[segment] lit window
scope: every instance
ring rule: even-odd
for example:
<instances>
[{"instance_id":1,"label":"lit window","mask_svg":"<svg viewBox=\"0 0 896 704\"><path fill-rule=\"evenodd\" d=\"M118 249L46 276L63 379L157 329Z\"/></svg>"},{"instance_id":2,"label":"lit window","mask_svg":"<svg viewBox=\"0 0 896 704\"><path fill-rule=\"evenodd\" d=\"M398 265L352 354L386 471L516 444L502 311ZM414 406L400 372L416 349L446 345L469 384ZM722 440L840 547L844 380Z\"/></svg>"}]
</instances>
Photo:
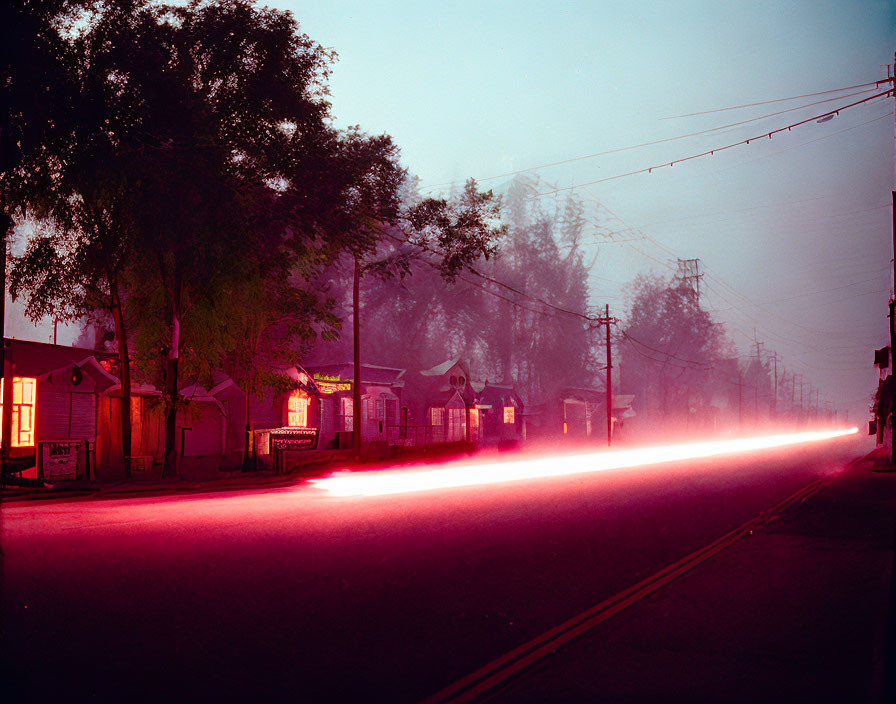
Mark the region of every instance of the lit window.
<instances>
[{"instance_id":1,"label":"lit window","mask_svg":"<svg viewBox=\"0 0 896 704\"><path fill-rule=\"evenodd\" d=\"M449 442L458 441L462 441L466 439L466 410L463 408L449 408L448 427L448 438Z\"/></svg>"},{"instance_id":2,"label":"lit window","mask_svg":"<svg viewBox=\"0 0 896 704\"><path fill-rule=\"evenodd\" d=\"M308 407L311 400L307 397L299 392L288 398L288 426L293 427L307 427L308 423Z\"/></svg>"},{"instance_id":3,"label":"lit window","mask_svg":"<svg viewBox=\"0 0 896 704\"><path fill-rule=\"evenodd\" d=\"M12 430L12 447L32 447L35 443L34 431L36 407L36 378L13 377ZM0 380L0 433L2 430L2 380Z\"/></svg>"},{"instance_id":4,"label":"lit window","mask_svg":"<svg viewBox=\"0 0 896 704\"><path fill-rule=\"evenodd\" d=\"M513 424L515 421L515 410L514 406L504 406L503 411L503 420L505 424Z\"/></svg>"},{"instance_id":5,"label":"lit window","mask_svg":"<svg viewBox=\"0 0 896 704\"><path fill-rule=\"evenodd\" d=\"M430 409L431 420L430 418L430 424L433 426L443 426L445 421L444 422L444 417L445 409L442 407L434 407Z\"/></svg>"},{"instance_id":6,"label":"lit window","mask_svg":"<svg viewBox=\"0 0 896 704\"><path fill-rule=\"evenodd\" d=\"M341 402L341 406L343 421L343 430L347 432L353 431L353 398L349 397L342 397Z\"/></svg>"}]
</instances>

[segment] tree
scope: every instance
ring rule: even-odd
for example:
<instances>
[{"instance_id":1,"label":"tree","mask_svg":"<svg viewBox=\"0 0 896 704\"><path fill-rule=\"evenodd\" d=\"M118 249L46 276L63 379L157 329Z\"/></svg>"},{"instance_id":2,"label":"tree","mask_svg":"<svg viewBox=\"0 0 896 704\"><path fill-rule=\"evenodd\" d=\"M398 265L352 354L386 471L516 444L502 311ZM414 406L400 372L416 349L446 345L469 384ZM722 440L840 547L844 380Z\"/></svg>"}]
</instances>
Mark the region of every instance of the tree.
<instances>
[{"instance_id":1,"label":"tree","mask_svg":"<svg viewBox=\"0 0 896 704\"><path fill-rule=\"evenodd\" d=\"M13 298L23 294L27 300L26 313L35 321L48 314L59 320L71 320L96 309L108 311L116 325L122 383L121 425L123 456L129 473L130 433L130 371L120 278L132 244L128 193L133 184L126 183L114 134L119 133L125 111L120 88L95 60L96 53L74 27L92 16L96 4L87 2L15 3L5 6L5 25L16 27L3 69L8 111L3 113L4 166L2 176L4 236L14 214L21 220L28 212L36 224L37 234L11 271L10 289Z\"/></svg>"},{"instance_id":2,"label":"tree","mask_svg":"<svg viewBox=\"0 0 896 704\"><path fill-rule=\"evenodd\" d=\"M518 384L527 400L540 399L563 385L583 383L593 375L591 341L584 318L560 312L535 298L585 314L588 299L587 272L577 241L584 226L580 204L570 199L547 211L529 206L529 181L519 181L512 186L506 207L490 192L474 195L475 183L468 183L462 193L439 203L425 203L412 192L408 195L409 209L418 219L409 219L410 236L386 238L377 260L402 262L409 274L367 278L363 288L364 354L401 368L424 369L445 360L445 356L465 356L474 375ZM487 258L481 247L475 258L466 257L463 266L449 267L438 237L445 233L460 240L453 251L463 251L462 242L488 242ZM452 210L447 222L489 224L469 238L463 228L438 227ZM317 358L347 355L346 345L316 349ZM335 290L345 291L345 280L336 277ZM508 283L523 295L494 282Z\"/></svg>"},{"instance_id":3,"label":"tree","mask_svg":"<svg viewBox=\"0 0 896 704\"><path fill-rule=\"evenodd\" d=\"M635 395L634 406L638 412L655 418L676 419L689 423L691 413L708 408L714 393L726 387L728 380L722 378L730 372L730 365L725 360L732 356L731 347L720 324L714 323L709 313L701 308L694 290L682 280L641 275L632 283L629 294L630 298L622 340L621 372L625 390Z\"/></svg>"}]
</instances>

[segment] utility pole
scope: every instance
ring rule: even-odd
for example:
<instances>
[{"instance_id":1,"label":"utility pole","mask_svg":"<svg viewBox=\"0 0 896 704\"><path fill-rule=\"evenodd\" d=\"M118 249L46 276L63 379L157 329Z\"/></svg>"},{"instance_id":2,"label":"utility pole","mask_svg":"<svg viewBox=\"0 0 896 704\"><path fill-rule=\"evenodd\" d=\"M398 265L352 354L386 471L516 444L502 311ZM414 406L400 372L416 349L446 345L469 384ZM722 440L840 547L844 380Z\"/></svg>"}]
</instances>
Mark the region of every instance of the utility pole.
<instances>
[{"instance_id":1,"label":"utility pole","mask_svg":"<svg viewBox=\"0 0 896 704\"><path fill-rule=\"evenodd\" d=\"M605 305L605 316L596 318L597 325L606 325L606 411L607 433L607 445L611 447L612 443L613 424L612 419L612 362L611 339L610 325L617 323L616 319L610 317L609 312L609 304Z\"/></svg>"},{"instance_id":2,"label":"utility pole","mask_svg":"<svg viewBox=\"0 0 896 704\"><path fill-rule=\"evenodd\" d=\"M607 444L611 447L612 441L612 366L611 339L609 316L609 307L606 303L605 313L606 325L606 362L607 366L606 387L607 421Z\"/></svg>"},{"instance_id":3,"label":"utility pole","mask_svg":"<svg viewBox=\"0 0 896 704\"><path fill-rule=\"evenodd\" d=\"M774 366L774 391L772 401L772 416L776 419L777 413L776 407L777 401L778 386L777 365L778 357L776 351L773 350L771 354Z\"/></svg>"},{"instance_id":4,"label":"utility pole","mask_svg":"<svg viewBox=\"0 0 896 704\"><path fill-rule=\"evenodd\" d=\"M353 453L356 460L360 460L361 452L361 371L359 305L359 283L361 274L360 259L356 255L354 263L353 290L353 411L352 415L353 421Z\"/></svg>"},{"instance_id":5,"label":"utility pole","mask_svg":"<svg viewBox=\"0 0 896 704\"><path fill-rule=\"evenodd\" d=\"M700 266L700 258L693 259L677 259L678 271L678 275L682 282L690 288L694 299L695 304L699 304L700 288L700 282L703 277L699 270Z\"/></svg>"},{"instance_id":6,"label":"utility pole","mask_svg":"<svg viewBox=\"0 0 896 704\"><path fill-rule=\"evenodd\" d=\"M738 368L738 380L736 384L738 388L738 420L739 428L742 428L743 423L742 412L742 390L743 386L742 375L743 377L742 371Z\"/></svg>"}]
</instances>

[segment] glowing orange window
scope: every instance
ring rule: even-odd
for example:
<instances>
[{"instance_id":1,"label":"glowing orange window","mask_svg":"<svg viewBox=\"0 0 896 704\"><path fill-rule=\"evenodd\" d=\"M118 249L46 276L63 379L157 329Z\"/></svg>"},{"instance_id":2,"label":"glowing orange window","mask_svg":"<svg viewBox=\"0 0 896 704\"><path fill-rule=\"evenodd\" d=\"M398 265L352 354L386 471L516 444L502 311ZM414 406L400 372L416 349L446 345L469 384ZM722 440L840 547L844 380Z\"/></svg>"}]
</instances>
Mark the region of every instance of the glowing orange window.
<instances>
[{"instance_id":1,"label":"glowing orange window","mask_svg":"<svg viewBox=\"0 0 896 704\"><path fill-rule=\"evenodd\" d=\"M35 443L35 436L34 432L36 408L36 378L13 377L12 426L12 447L32 447ZM0 379L0 437L2 437L2 420L3 416L2 393L3 385Z\"/></svg>"},{"instance_id":2,"label":"glowing orange window","mask_svg":"<svg viewBox=\"0 0 896 704\"><path fill-rule=\"evenodd\" d=\"M513 424L515 421L515 410L514 406L504 406L503 411L503 422L506 424Z\"/></svg>"},{"instance_id":3,"label":"glowing orange window","mask_svg":"<svg viewBox=\"0 0 896 704\"><path fill-rule=\"evenodd\" d=\"M300 392L298 392L288 399L288 426L293 427L307 427L308 423L308 409L310 401L309 397L305 396Z\"/></svg>"}]
</instances>

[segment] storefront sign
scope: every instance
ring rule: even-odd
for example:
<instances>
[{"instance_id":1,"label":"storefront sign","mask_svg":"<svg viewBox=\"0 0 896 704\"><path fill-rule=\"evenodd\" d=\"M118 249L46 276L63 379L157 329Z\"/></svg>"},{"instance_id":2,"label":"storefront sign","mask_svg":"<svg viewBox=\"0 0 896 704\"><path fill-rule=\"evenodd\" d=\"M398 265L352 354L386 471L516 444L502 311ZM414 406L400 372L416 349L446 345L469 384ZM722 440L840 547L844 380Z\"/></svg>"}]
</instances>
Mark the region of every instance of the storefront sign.
<instances>
[{"instance_id":1,"label":"storefront sign","mask_svg":"<svg viewBox=\"0 0 896 704\"><path fill-rule=\"evenodd\" d=\"M271 430L270 435L271 451L285 451L308 450L314 449L317 445L319 428L297 427L284 427Z\"/></svg>"},{"instance_id":2,"label":"storefront sign","mask_svg":"<svg viewBox=\"0 0 896 704\"><path fill-rule=\"evenodd\" d=\"M312 375L315 381L323 381L340 382L344 380L338 375L327 375L316 372Z\"/></svg>"},{"instance_id":3,"label":"storefront sign","mask_svg":"<svg viewBox=\"0 0 896 704\"><path fill-rule=\"evenodd\" d=\"M349 382L343 382L323 381L317 380L317 386L320 392L320 393L328 395L341 391L350 391L353 385Z\"/></svg>"}]
</instances>

